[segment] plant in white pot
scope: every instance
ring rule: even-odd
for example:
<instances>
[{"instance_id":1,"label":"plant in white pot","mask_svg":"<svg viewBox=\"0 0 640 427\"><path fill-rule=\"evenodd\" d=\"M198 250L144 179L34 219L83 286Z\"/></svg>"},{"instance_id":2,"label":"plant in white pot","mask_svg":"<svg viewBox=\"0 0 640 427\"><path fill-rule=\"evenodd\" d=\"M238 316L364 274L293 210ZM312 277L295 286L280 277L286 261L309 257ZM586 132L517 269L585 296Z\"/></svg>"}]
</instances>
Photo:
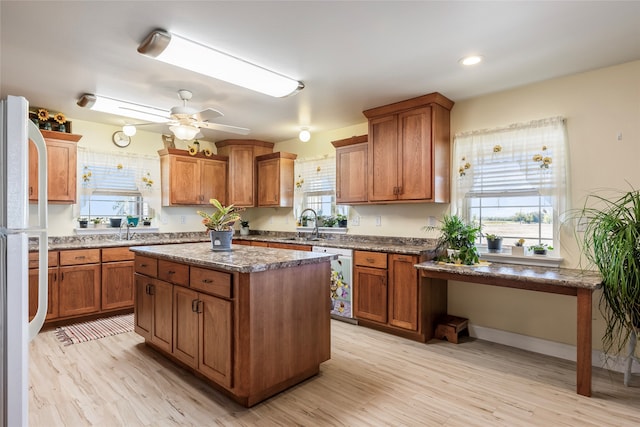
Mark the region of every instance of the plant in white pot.
<instances>
[{"instance_id":1,"label":"plant in white pot","mask_svg":"<svg viewBox=\"0 0 640 427\"><path fill-rule=\"evenodd\" d=\"M446 249L448 253L446 259L447 262L458 263L468 265L478 264L479 260L479 255L475 243L476 237L481 231L480 227L465 223L461 218L456 215L444 215L441 226L438 228L431 226L424 227L425 230L439 230L441 234L438 240L438 245L437 252L441 252L442 250Z\"/></svg>"},{"instance_id":2,"label":"plant in white pot","mask_svg":"<svg viewBox=\"0 0 640 427\"><path fill-rule=\"evenodd\" d=\"M241 235L245 236L250 234L250 232L249 221L245 220L241 220L240 223L241 226L240 231L240 235Z\"/></svg>"},{"instance_id":3,"label":"plant in white pot","mask_svg":"<svg viewBox=\"0 0 640 427\"><path fill-rule=\"evenodd\" d=\"M214 206L215 210L212 214L207 213L203 211L196 211L203 218L202 222L205 226L210 234L213 251L230 251L232 238L234 232L233 225L241 219L239 212L243 210L235 207L234 205L224 206L216 199L210 199L210 203Z\"/></svg>"}]
</instances>

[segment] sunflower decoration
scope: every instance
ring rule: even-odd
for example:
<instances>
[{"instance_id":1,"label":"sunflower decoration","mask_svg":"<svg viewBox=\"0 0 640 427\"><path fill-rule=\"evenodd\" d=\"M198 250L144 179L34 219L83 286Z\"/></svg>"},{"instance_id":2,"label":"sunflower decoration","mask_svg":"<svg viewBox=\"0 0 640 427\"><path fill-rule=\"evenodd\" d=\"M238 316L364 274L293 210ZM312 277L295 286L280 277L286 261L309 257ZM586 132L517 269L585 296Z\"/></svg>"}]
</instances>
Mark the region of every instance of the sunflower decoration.
<instances>
[{"instance_id":1,"label":"sunflower decoration","mask_svg":"<svg viewBox=\"0 0 640 427\"><path fill-rule=\"evenodd\" d=\"M209 148L205 148L204 150L203 148L203 152L206 157L211 157L212 155L212 153L210 149Z\"/></svg>"},{"instance_id":2,"label":"sunflower decoration","mask_svg":"<svg viewBox=\"0 0 640 427\"><path fill-rule=\"evenodd\" d=\"M466 157L462 157L461 160L461 164L459 168L459 176L462 177L466 175L466 171L470 169L471 168L471 164L467 161Z\"/></svg>"},{"instance_id":3,"label":"sunflower decoration","mask_svg":"<svg viewBox=\"0 0 640 427\"><path fill-rule=\"evenodd\" d=\"M502 146L500 145L495 145L493 148L493 153L498 153L502 151Z\"/></svg>"},{"instance_id":4,"label":"sunflower decoration","mask_svg":"<svg viewBox=\"0 0 640 427\"><path fill-rule=\"evenodd\" d=\"M85 184L87 184L91 181L92 173L88 166L84 166L83 169L82 179Z\"/></svg>"},{"instance_id":5,"label":"sunflower decoration","mask_svg":"<svg viewBox=\"0 0 640 427\"><path fill-rule=\"evenodd\" d=\"M42 109L38 109L38 113L37 114L38 120L43 121L47 121L49 118L49 114L48 110L41 108Z\"/></svg>"},{"instance_id":6,"label":"sunflower decoration","mask_svg":"<svg viewBox=\"0 0 640 427\"><path fill-rule=\"evenodd\" d=\"M54 120L59 124L63 124L66 122L66 118L64 114L62 113L58 113L54 116Z\"/></svg>"},{"instance_id":7,"label":"sunflower decoration","mask_svg":"<svg viewBox=\"0 0 640 427\"><path fill-rule=\"evenodd\" d=\"M298 180L296 180L295 185L297 189L301 189L304 183L304 180L301 175L298 175Z\"/></svg>"},{"instance_id":8,"label":"sunflower decoration","mask_svg":"<svg viewBox=\"0 0 640 427\"><path fill-rule=\"evenodd\" d=\"M123 165L120 163L119 162L116 166L117 170L121 170L123 169Z\"/></svg>"},{"instance_id":9,"label":"sunflower decoration","mask_svg":"<svg viewBox=\"0 0 640 427\"><path fill-rule=\"evenodd\" d=\"M543 169L549 169L549 168L552 163L552 158L549 156L545 156L541 154L535 154L533 157L533 161L537 163L540 163L540 168ZM547 151L548 149L549 148L545 145L542 146L542 151L543 153Z\"/></svg>"},{"instance_id":10,"label":"sunflower decoration","mask_svg":"<svg viewBox=\"0 0 640 427\"><path fill-rule=\"evenodd\" d=\"M142 182L143 182L147 189L151 189L153 185L154 181L151 178L150 172L147 172L142 178Z\"/></svg>"}]
</instances>

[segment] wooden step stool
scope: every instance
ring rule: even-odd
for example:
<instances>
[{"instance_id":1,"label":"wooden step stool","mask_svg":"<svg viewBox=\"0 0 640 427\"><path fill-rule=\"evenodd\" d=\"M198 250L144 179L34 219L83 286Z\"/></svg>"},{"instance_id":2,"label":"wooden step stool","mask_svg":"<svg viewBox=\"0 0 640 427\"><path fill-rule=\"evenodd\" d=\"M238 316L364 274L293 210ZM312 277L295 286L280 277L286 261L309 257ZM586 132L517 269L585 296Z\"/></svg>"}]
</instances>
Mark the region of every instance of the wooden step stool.
<instances>
[{"instance_id":1,"label":"wooden step stool","mask_svg":"<svg viewBox=\"0 0 640 427\"><path fill-rule=\"evenodd\" d=\"M467 328L468 324L468 319L454 316L445 316L440 318L435 332L435 338L440 339L446 338L448 342L457 344L458 340L459 334L464 331L468 332Z\"/></svg>"}]
</instances>

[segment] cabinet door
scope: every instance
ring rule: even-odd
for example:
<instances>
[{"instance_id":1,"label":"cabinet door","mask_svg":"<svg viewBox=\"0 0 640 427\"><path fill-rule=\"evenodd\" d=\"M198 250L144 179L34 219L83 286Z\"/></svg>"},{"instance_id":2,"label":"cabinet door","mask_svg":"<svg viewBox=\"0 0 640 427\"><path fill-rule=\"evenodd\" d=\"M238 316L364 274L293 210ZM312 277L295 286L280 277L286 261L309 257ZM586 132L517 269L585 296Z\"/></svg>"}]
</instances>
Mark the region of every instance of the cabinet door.
<instances>
[{"instance_id":1,"label":"cabinet door","mask_svg":"<svg viewBox=\"0 0 640 427\"><path fill-rule=\"evenodd\" d=\"M59 316L62 317L79 315L97 312L100 310L100 264L88 264L63 267L59 267Z\"/></svg>"},{"instance_id":2,"label":"cabinet door","mask_svg":"<svg viewBox=\"0 0 640 427\"><path fill-rule=\"evenodd\" d=\"M414 256L395 254L389 254L389 324L413 331L417 331L419 326L419 303L420 299L419 292L419 277L418 272L413 266L419 262L418 257Z\"/></svg>"},{"instance_id":3,"label":"cabinet door","mask_svg":"<svg viewBox=\"0 0 640 427\"><path fill-rule=\"evenodd\" d=\"M367 193L368 189L367 184L368 147L367 143L361 143L336 149L336 199L337 203L367 202Z\"/></svg>"},{"instance_id":4,"label":"cabinet door","mask_svg":"<svg viewBox=\"0 0 640 427\"><path fill-rule=\"evenodd\" d=\"M258 206L263 207L276 206L280 205L280 159L269 159L269 160L258 161L258 172L257 176L258 186Z\"/></svg>"},{"instance_id":5,"label":"cabinet door","mask_svg":"<svg viewBox=\"0 0 640 427\"><path fill-rule=\"evenodd\" d=\"M200 201L201 204L208 205L211 198L216 198L224 205L226 205L227 181L227 162L215 160L200 160L200 179L202 198Z\"/></svg>"},{"instance_id":6,"label":"cabinet door","mask_svg":"<svg viewBox=\"0 0 640 427\"><path fill-rule=\"evenodd\" d=\"M146 339L147 340L151 339L153 308L153 297L151 291L153 284L153 279L136 273L134 278L135 284L135 298L134 321L134 331Z\"/></svg>"},{"instance_id":7,"label":"cabinet door","mask_svg":"<svg viewBox=\"0 0 640 427\"><path fill-rule=\"evenodd\" d=\"M34 143L30 139L29 142L29 201L38 201L38 154L37 149Z\"/></svg>"},{"instance_id":8,"label":"cabinet door","mask_svg":"<svg viewBox=\"0 0 640 427\"><path fill-rule=\"evenodd\" d=\"M400 142L398 156L398 186L397 195L399 200L427 200L433 198L432 187L433 175L431 133L431 107L423 107L399 114L399 136Z\"/></svg>"},{"instance_id":9,"label":"cabinet door","mask_svg":"<svg viewBox=\"0 0 640 427\"><path fill-rule=\"evenodd\" d=\"M180 286L174 286L173 323L173 345L172 352L174 356L189 366L196 368L198 361L198 314L197 310L198 302L198 293Z\"/></svg>"},{"instance_id":10,"label":"cabinet door","mask_svg":"<svg viewBox=\"0 0 640 427\"><path fill-rule=\"evenodd\" d=\"M354 313L357 318L367 319L383 323L387 323L387 270L362 267L354 267Z\"/></svg>"},{"instance_id":11,"label":"cabinet door","mask_svg":"<svg viewBox=\"0 0 640 427\"><path fill-rule=\"evenodd\" d=\"M170 156L170 184L169 188L170 196L170 204L175 205L183 204L188 205L201 204L203 197L200 191L200 168L198 159L184 156Z\"/></svg>"},{"instance_id":12,"label":"cabinet door","mask_svg":"<svg viewBox=\"0 0 640 427\"><path fill-rule=\"evenodd\" d=\"M153 309L151 335L151 342L161 349L169 353L172 351L172 332L173 324L172 320L173 288L172 284L155 279L151 289L153 300Z\"/></svg>"},{"instance_id":13,"label":"cabinet door","mask_svg":"<svg viewBox=\"0 0 640 427\"><path fill-rule=\"evenodd\" d=\"M46 321L54 319L58 317L58 283L57 279L58 275L58 267L48 269L48 305L47 314L45 319ZM39 292L38 294L39 274L38 269L29 269L29 321L33 319L37 311Z\"/></svg>"},{"instance_id":14,"label":"cabinet door","mask_svg":"<svg viewBox=\"0 0 640 427\"><path fill-rule=\"evenodd\" d=\"M133 307L134 301L134 261L122 261L120 262L110 262L102 264L102 299L101 306L103 310Z\"/></svg>"},{"instance_id":15,"label":"cabinet door","mask_svg":"<svg viewBox=\"0 0 640 427\"><path fill-rule=\"evenodd\" d=\"M77 166L77 146L75 142L71 142L54 140L46 140L47 147L48 183L48 198L50 202L69 203L76 203L76 188L77 184L76 180Z\"/></svg>"},{"instance_id":16,"label":"cabinet door","mask_svg":"<svg viewBox=\"0 0 640 427\"><path fill-rule=\"evenodd\" d=\"M232 314L232 302L204 294L199 294L199 330L200 342L198 358L198 369L203 375L227 387L232 387L232 339L233 335Z\"/></svg>"},{"instance_id":17,"label":"cabinet door","mask_svg":"<svg viewBox=\"0 0 640 427\"><path fill-rule=\"evenodd\" d=\"M239 207L250 207L254 206L255 176L254 167L254 150L252 146L235 146L230 148L229 178L230 184L228 190L228 204L233 204Z\"/></svg>"},{"instance_id":18,"label":"cabinet door","mask_svg":"<svg viewBox=\"0 0 640 427\"><path fill-rule=\"evenodd\" d=\"M398 115L391 115L370 120L369 125L369 150L368 154L369 162L369 182L368 201L381 201L396 200L397 196L398 182Z\"/></svg>"}]
</instances>

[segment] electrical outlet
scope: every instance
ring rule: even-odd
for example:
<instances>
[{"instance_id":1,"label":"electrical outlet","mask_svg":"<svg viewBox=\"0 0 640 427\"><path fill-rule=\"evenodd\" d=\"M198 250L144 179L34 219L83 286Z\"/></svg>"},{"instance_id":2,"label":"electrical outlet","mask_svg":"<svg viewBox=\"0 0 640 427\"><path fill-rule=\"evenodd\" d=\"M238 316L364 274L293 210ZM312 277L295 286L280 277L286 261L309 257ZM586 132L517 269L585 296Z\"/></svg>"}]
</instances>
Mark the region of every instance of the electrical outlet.
<instances>
[{"instance_id":1,"label":"electrical outlet","mask_svg":"<svg viewBox=\"0 0 640 427\"><path fill-rule=\"evenodd\" d=\"M375 225L377 226L381 226L381 216L376 216L375 221Z\"/></svg>"},{"instance_id":2,"label":"electrical outlet","mask_svg":"<svg viewBox=\"0 0 640 427\"><path fill-rule=\"evenodd\" d=\"M437 223L437 219L433 216L429 216L427 220L427 225L431 227L435 227Z\"/></svg>"},{"instance_id":3,"label":"electrical outlet","mask_svg":"<svg viewBox=\"0 0 640 427\"><path fill-rule=\"evenodd\" d=\"M186 224L186 217L185 215L181 215L180 218L180 224Z\"/></svg>"},{"instance_id":4,"label":"electrical outlet","mask_svg":"<svg viewBox=\"0 0 640 427\"><path fill-rule=\"evenodd\" d=\"M359 226L360 224L360 216L354 216L350 221L351 225L354 226Z\"/></svg>"}]
</instances>

